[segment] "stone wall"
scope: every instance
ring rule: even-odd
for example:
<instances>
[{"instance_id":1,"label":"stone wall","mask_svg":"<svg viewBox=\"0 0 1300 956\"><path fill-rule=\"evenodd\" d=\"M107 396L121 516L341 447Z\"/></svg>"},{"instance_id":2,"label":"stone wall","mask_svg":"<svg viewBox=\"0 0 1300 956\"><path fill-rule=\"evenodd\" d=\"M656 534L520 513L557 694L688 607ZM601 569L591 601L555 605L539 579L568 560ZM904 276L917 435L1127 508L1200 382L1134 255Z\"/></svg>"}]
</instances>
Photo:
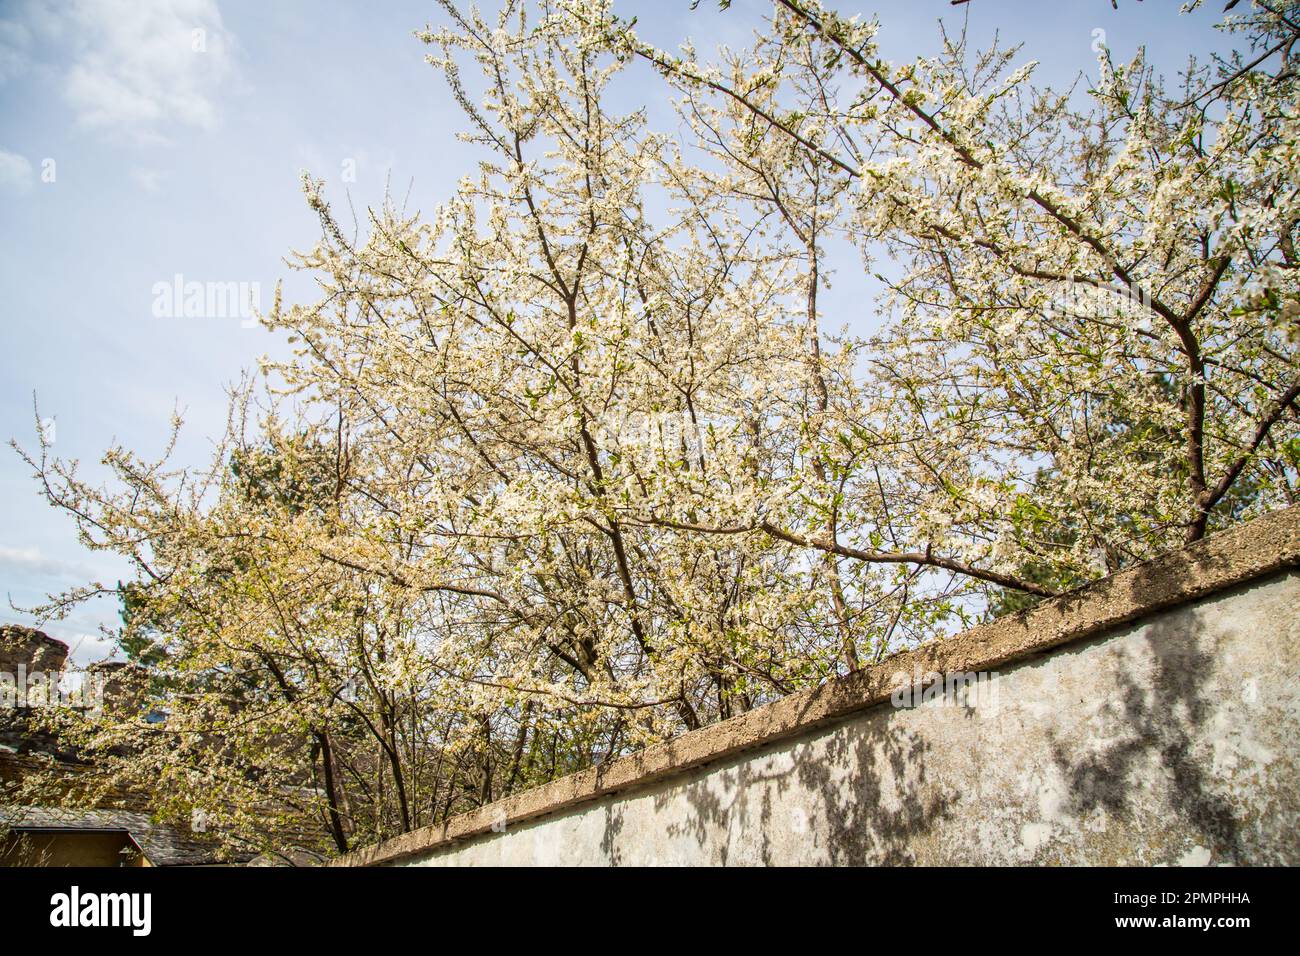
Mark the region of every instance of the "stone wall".
<instances>
[{"instance_id":1,"label":"stone wall","mask_svg":"<svg viewBox=\"0 0 1300 956\"><path fill-rule=\"evenodd\" d=\"M68 646L63 642L50 637L39 630L19 625L0 625L0 673L17 674L20 666L29 674L35 672L57 674L63 671L69 652Z\"/></svg>"},{"instance_id":2,"label":"stone wall","mask_svg":"<svg viewBox=\"0 0 1300 956\"><path fill-rule=\"evenodd\" d=\"M1300 864L1300 511L1289 509L1023 612L600 768L577 774L343 858L343 865L584 864Z\"/></svg>"}]
</instances>

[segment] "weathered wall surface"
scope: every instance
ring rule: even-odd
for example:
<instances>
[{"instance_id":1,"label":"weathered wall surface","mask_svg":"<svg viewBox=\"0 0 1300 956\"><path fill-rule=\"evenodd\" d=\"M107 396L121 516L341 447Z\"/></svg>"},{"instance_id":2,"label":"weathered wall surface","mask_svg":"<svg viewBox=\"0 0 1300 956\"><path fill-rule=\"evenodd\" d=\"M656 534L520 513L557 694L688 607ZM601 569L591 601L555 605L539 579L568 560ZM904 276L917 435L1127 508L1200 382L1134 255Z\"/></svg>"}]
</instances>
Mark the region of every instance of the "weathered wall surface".
<instances>
[{"instance_id":1,"label":"weathered wall surface","mask_svg":"<svg viewBox=\"0 0 1300 956\"><path fill-rule=\"evenodd\" d=\"M616 762L347 857L344 864L448 865L555 864L1300 864L1300 521L1297 514L1285 514L1043 606L1014 621L998 622L827 686ZM990 682L910 708L895 706L888 691L912 670L997 672Z\"/></svg>"}]
</instances>

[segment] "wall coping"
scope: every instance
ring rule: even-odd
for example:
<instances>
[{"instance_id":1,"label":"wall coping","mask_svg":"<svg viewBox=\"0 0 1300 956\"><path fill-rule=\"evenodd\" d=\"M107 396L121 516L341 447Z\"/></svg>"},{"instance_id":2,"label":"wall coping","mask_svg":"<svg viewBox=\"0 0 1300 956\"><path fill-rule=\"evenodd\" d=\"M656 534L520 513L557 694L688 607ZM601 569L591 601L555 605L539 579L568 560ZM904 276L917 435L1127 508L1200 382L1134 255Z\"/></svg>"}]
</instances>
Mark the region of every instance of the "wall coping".
<instances>
[{"instance_id":1,"label":"wall coping","mask_svg":"<svg viewBox=\"0 0 1300 956\"><path fill-rule=\"evenodd\" d=\"M1293 506L1235 526L1186 547L1116 573L1016 613L914 649L902 651L848 675L590 769L584 770L368 847L357 849L329 862L330 866L372 866L435 850L507 826L528 822L622 791L636 789L829 724L888 700L896 687L895 674L985 672L1084 639L1167 608L1201 598L1282 569L1300 566L1300 506Z\"/></svg>"}]
</instances>

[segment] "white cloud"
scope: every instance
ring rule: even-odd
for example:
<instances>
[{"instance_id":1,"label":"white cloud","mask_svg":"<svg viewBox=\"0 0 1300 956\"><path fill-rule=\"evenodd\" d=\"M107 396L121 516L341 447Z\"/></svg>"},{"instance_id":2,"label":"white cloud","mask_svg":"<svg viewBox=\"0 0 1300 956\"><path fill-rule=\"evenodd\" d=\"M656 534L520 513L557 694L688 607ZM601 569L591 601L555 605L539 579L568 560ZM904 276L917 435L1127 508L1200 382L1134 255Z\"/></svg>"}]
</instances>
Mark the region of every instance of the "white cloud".
<instances>
[{"instance_id":1,"label":"white cloud","mask_svg":"<svg viewBox=\"0 0 1300 956\"><path fill-rule=\"evenodd\" d=\"M31 31L22 22L11 20L0 20L0 82L23 73L30 64Z\"/></svg>"},{"instance_id":2,"label":"white cloud","mask_svg":"<svg viewBox=\"0 0 1300 956\"><path fill-rule=\"evenodd\" d=\"M46 556L37 548L17 548L0 545L0 569L22 573L52 575L64 577L88 579L94 577L94 573L86 566L80 563L64 561Z\"/></svg>"},{"instance_id":3,"label":"white cloud","mask_svg":"<svg viewBox=\"0 0 1300 956\"><path fill-rule=\"evenodd\" d=\"M17 74L37 58L34 40L40 40L45 48L41 59L56 59L63 95L82 125L133 142L165 141L168 128L177 125L209 130L218 123L217 92L234 75L233 37L225 27L216 0L76 0L67 4L45 0L30 0L0 23L0 77Z\"/></svg>"},{"instance_id":4,"label":"white cloud","mask_svg":"<svg viewBox=\"0 0 1300 956\"><path fill-rule=\"evenodd\" d=\"M89 664L109 658L117 649L116 642L100 633L78 633L58 637L70 646L68 662L71 667L83 669Z\"/></svg>"},{"instance_id":5,"label":"white cloud","mask_svg":"<svg viewBox=\"0 0 1300 956\"><path fill-rule=\"evenodd\" d=\"M141 189L151 193L156 193L160 190L163 173L156 169L141 167L133 167L130 174L132 178Z\"/></svg>"},{"instance_id":6,"label":"white cloud","mask_svg":"<svg viewBox=\"0 0 1300 956\"><path fill-rule=\"evenodd\" d=\"M0 149L0 187L22 192L30 188L33 178L33 172L31 163L27 158L19 154Z\"/></svg>"}]
</instances>

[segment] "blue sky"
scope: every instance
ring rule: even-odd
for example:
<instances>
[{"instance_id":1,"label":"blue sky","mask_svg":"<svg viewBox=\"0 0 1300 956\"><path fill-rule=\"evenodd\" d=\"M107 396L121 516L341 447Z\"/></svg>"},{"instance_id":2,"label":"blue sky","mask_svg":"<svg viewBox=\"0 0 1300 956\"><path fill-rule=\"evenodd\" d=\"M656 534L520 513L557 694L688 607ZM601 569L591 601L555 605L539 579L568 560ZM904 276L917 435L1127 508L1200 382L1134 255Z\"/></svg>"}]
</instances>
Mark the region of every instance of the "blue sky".
<instances>
[{"instance_id":1,"label":"blue sky","mask_svg":"<svg viewBox=\"0 0 1300 956\"><path fill-rule=\"evenodd\" d=\"M177 462L202 464L225 419L225 386L282 343L238 318L157 317L155 287L179 274L189 281L259 283L266 293L283 277L288 299L310 299L308 279L290 275L281 259L314 240L316 224L298 189L302 169L326 179L329 199L361 208L380 202L387 180L417 208L430 210L474 164L474 152L454 139L462 118L411 32L442 19L442 10L430 0L367 3L312 0L0 0L0 437L34 446L33 392L53 425L56 454L81 460L86 475L97 475L101 452L115 439L148 458L161 452L174 408L187 418ZM1095 73L1098 29L1117 57L1128 58L1141 43L1172 73L1193 53L1225 48L1211 28L1220 5L1180 18L1172 0L1121 0L1118 11L1106 0L975 0L961 8L940 0L864 4L840 4L840 12L880 16L883 51L893 60L935 51L937 17L955 25L968 16L972 38L982 47L1000 30L1003 42L1025 42L1022 58L1042 61L1038 79L1065 84L1080 72ZM0 621L32 624L19 607L92 577L112 583L126 572L113 557L82 549L70 521L41 502L28 469L9 448L0 450ZM689 36L703 53L721 42L739 47L770 6L739 0L725 13L706 1L692 12L689 0L616 5L652 41L672 48ZM45 628L71 644L79 663L104 657L112 648L96 631L116 620L116 604L103 600ZM867 331L875 318L863 304L861 271L847 254L826 305L828 326ZM672 116L661 85L642 72L618 85L616 109L645 105L660 125Z\"/></svg>"}]
</instances>

